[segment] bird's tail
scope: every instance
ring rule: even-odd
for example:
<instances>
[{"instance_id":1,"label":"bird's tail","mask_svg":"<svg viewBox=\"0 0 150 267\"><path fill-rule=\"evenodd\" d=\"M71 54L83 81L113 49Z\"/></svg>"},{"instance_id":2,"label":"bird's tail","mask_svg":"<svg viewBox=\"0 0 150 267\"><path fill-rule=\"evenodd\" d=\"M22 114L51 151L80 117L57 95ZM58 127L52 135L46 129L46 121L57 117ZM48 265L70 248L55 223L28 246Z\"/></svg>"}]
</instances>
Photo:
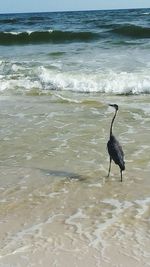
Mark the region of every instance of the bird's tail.
<instances>
[{"instance_id":1,"label":"bird's tail","mask_svg":"<svg viewBox=\"0 0 150 267\"><path fill-rule=\"evenodd\" d=\"M125 169L125 163L126 162L122 161L119 166L122 171L126 170Z\"/></svg>"}]
</instances>

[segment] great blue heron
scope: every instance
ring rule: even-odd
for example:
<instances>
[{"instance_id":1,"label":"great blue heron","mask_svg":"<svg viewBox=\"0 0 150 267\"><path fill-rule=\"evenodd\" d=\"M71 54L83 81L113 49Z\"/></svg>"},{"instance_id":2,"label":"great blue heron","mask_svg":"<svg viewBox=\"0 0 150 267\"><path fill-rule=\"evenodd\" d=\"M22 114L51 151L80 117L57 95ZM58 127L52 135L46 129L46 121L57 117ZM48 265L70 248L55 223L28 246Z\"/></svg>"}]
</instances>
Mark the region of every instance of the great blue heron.
<instances>
[{"instance_id":1,"label":"great blue heron","mask_svg":"<svg viewBox=\"0 0 150 267\"><path fill-rule=\"evenodd\" d=\"M114 104L109 104L109 106L111 106L115 108L115 113L112 120L110 128L110 138L107 144L107 147L110 158L108 174L108 178L110 173L111 168L111 164L112 160L116 163L115 164L119 165L120 169L121 177L121 183L122 181L122 171L126 170L125 169L124 154L121 146L115 137L112 133L112 129L113 125L118 109L118 105Z\"/></svg>"}]
</instances>

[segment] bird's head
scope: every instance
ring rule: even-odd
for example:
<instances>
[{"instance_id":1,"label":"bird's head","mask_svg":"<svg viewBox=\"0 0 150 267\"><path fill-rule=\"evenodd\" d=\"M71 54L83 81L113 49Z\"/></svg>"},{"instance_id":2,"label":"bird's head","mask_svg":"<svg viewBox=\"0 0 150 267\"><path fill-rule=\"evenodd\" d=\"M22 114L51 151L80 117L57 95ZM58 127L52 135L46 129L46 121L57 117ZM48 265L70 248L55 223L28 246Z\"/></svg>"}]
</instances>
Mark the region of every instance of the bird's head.
<instances>
[{"instance_id":1,"label":"bird's head","mask_svg":"<svg viewBox=\"0 0 150 267\"><path fill-rule=\"evenodd\" d=\"M116 104L109 104L109 106L114 107L117 112L118 110L118 105Z\"/></svg>"}]
</instances>

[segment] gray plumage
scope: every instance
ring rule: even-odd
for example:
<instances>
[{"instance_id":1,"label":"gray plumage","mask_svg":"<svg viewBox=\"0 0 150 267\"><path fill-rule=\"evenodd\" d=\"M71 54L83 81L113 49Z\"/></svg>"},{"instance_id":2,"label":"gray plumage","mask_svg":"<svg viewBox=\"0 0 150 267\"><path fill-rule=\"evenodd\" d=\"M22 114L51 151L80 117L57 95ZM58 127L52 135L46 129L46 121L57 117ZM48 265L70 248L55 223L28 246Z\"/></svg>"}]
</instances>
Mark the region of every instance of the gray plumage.
<instances>
[{"instance_id":1,"label":"gray plumage","mask_svg":"<svg viewBox=\"0 0 150 267\"><path fill-rule=\"evenodd\" d=\"M107 144L107 147L110 158L109 168L108 173L108 178L110 173L111 167L111 162L112 160L119 166L121 175L121 183L122 181L122 171L126 170L125 169L124 154L122 148L120 144L112 133L112 129L114 121L116 117L118 109L118 105L114 104L111 104L109 105L115 108L115 113L112 120L110 128L110 138Z\"/></svg>"}]
</instances>

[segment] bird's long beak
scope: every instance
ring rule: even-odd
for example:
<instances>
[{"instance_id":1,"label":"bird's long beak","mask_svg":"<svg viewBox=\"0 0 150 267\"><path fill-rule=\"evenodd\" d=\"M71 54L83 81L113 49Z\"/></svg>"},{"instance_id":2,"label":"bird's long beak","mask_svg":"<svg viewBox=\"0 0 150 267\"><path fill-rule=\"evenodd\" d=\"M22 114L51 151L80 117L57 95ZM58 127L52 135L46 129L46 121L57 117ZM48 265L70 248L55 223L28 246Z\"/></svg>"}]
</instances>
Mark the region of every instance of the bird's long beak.
<instances>
[{"instance_id":1,"label":"bird's long beak","mask_svg":"<svg viewBox=\"0 0 150 267\"><path fill-rule=\"evenodd\" d=\"M114 104L107 104L110 106L114 107Z\"/></svg>"}]
</instances>

